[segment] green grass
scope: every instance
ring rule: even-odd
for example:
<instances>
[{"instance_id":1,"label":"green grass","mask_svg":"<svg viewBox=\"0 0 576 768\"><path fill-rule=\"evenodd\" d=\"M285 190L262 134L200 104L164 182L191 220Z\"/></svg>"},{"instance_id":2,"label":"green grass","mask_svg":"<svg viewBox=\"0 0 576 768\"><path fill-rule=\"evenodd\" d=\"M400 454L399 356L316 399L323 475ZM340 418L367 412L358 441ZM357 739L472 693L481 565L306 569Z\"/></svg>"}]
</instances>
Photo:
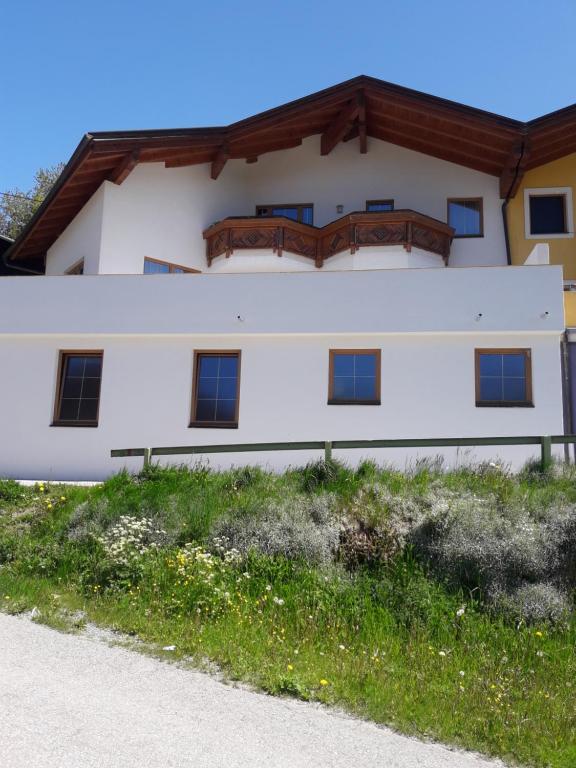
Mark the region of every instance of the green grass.
<instances>
[{"instance_id":1,"label":"green grass","mask_svg":"<svg viewBox=\"0 0 576 768\"><path fill-rule=\"evenodd\" d=\"M0 609L14 613L38 607L41 621L63 629L75 629L74 611L84 610L88 620L129 633L158 646L177 645L170 658L190 657L200 668L216 662L227 677L246 681L264 690L332 704L410 734L424 736L531 765L567 768L576 765L576 624L573 619L558 626L517 626L483 612L477 597L437 582L407 551L386 566L347 572L336 566L321 570L302 563L253 555L247 561L226 563L214 557L210 566L181 548L188 541L205 542L213 522L223 515L248 515L263 502L329 490L344 510L366 481L382 483L395 493L422 493L440 482L453 490L495 495L505 504L514 501L536 506L557 499L576 502L576 485L569 474L542 476L528 472L518 478L486 467L441 474L426 465L407 475L365 464L355 472L339 466L306 468L275 477L255 469L223 473L152 468L138 479L121 474L96 489L50 487L23 489L0 480ZM104 568L100 546L67 538L71 519L117 521L123 514L160 520L171 539L165 548L147 553L132 568Z\"/></svg>"}]
</instances>

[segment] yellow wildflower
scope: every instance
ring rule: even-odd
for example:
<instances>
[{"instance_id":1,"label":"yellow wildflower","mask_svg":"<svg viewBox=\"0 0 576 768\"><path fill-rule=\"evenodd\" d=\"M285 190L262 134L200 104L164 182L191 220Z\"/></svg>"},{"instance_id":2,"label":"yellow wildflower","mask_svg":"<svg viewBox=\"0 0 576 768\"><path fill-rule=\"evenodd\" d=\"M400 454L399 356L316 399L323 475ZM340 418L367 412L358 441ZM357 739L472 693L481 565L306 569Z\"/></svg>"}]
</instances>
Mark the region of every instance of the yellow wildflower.
<instances>
[{"instance_id":1,"label":"yellow wildflower","mask_svg":"<svg viewBox=\"0 0 576 768\"><path fill-rule=\"evenodd\" d=\"M328 680L327 680L323 678L322 680L321 678L319 682L321 686L327 686L329 684Z\"/></svg>"},{"instance_id":2,"label":"yellow wildflower","mask_svg":"<svg viewBox=\"0 0 576 768\"><path fill-rule=\"evenodd\" d=\"M293 666L292 664L288 664L287 667L288 671L292 671L294 667Z\"/></svg>"}]
</instances>

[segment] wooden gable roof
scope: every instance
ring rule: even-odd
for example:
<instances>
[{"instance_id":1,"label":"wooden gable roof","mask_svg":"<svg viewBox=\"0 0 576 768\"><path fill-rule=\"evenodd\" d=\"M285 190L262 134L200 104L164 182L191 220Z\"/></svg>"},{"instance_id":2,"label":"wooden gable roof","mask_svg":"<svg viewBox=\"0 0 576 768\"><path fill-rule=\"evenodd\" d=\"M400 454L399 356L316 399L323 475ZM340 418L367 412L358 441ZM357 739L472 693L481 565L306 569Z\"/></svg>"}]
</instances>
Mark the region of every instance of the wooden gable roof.
<instances>
[{"instance_id":1,"label":"wooden gable roof","mask_svg":"<svg viewBox=\"0 0 576 768\"><path fill-rule=\"evenodd\" d=\"M89 133L85 135L49 195L10 250L8 257L13 260L40 259L105 179L120 185L138 163L163 162L168 168L210 162L212 179L217 179L229 158L254 162L262 154L298 146L308 136L321 134L321 154L329 154L340 141L357 140L360 153L368 152L367 137L373 137L474 169L500 178L501 197L515 194L519 175L526 163L527 124L369 77L362 76L224 127ZM543 123L534 127L537 134L549 135L550 127ZM571 129L567 127L558 133L560 142Z\"/></svg>"}]
</instances>

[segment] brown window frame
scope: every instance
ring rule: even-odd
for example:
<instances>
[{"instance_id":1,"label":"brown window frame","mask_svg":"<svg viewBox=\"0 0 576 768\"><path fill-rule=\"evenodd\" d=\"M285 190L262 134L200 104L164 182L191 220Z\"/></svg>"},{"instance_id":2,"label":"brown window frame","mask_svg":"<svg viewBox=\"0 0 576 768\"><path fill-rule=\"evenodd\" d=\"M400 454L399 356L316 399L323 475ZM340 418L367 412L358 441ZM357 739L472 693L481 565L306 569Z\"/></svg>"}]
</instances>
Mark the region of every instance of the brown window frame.
<instances>
[{"instance_id":1,"label":"brown window frame","mask_svg":"<svg viewBox=\"0 0 576 768\"><path fill-rule=\"evenodd\" d=\"M202 271L192 268L188 267L178 264L157 259L150 257L144 257L144 268L146 263L146 262L150 262L170 267L169 268L169 274L173 274L176 273L176 270L182 270L186 273L194 273L198 274ZM156 274L154 273L149 273L143 272L143 274Z\"/></svg>"},{"instance_id":2,"label":"brown window frame","mask_svg":"<svg viewBox=\"0 0 576 768\"><path fill-rule=\"evenodd\" d=\"M494 407L499 408L530 407L534 407L533 399L532 378L532 352L531 348L475 348L475 401L476 407ZM525 358L525 365L526 399L522 401L492 401L480 399L480 356L483 354L522 354Z\"/></svg>"},{"instance_id":3,"label":"brown window frame","mask_svg":"<svg viewBox=\"0 0 576 768\"><path fill-rule=\"evenodd\" d=\"M64 380L64 374L66 359L73 356L94 357L101 357L101 366L100 385L102 382L102 377L104 350L85 350L68 349L59 351L58 368L53 415L51 426L58 427L88 427L93 428L98 427L101 395L101 386L99 391L96 420L64 420L59 417L61 411Z\"/></svg>"},{"instance_id":4,"label":"brown window frame","mask_svg":"<svg viewBox=\"0 0 576 768\"><path fill-rule=\"evenodd\" d=\"M260 213L260 209L285 208L294 208L298 210L298 217L297 221L300 223L306 223L302 221L302 212L304 208L310 208L312 211L312 226L314 219L314 205L311 203L291 203L287 204L262 204L256 205L256 217L266 218L273 217L274 213L269 215Z\"/></svg>"},{"instance_id":5,"label":"brown window frame","mask_svg":"<svg viewBox=\"0 0 576 768\"><path fill-rule=\"evenodd\" d=\"M480 232L477 234L454 234L454 239L463 239L484 238L484 225L483 202L483 197L451 197L447 199L447 216L446 220L450 227L450 203L473 202L479 202L480 226Z\"/></svg>"},{"instance_id":6,"label":"brown window frame","mask_svg":"<svg viewBox=\"0 0 576 768\"><path fill-rule=\"evenodd\" d=\"M241 350L198 349L200 350L194 350L193 371L193 381L192 394L191 413L189 425L190 428L202 428L237 429L239 422L240 390L241 374ZM199 361L202 356L222 357L223 356L236 356L238 362L237 377L236 398L235 417L233 421L200 421L195 418L197 407L198 381L200 367Z\"/></svg>"},{"instance_id":7,"label":"brown window frame","mask_svg":"<svg viewBox=\"0 0 576 768\"><path fill-rule=\"evenodd\" d=\"M381 349L329 349L329 372L328 395L328 405L381 405ZM376 375L375 380L376 394L376 398L372 400L338 399L334 397L334 358L336 354L375 355L376 359Z\"/></svg>"},{"instance_id":8,"label":"brown window frame","mask_svg":"<svg viewBox=\"0 0 576 768\"><path fill-rule=\"evenodd\" d=\"M365 208L366 212L372 212L376 213L381 212L387 212L385 211L370 211L369 208L370 205L374 205L391 204L391 211L395 210L394 209L395 203L394 199L373 199L369 200L366 200L365 204Z\"/></svg>"}]
</instances>

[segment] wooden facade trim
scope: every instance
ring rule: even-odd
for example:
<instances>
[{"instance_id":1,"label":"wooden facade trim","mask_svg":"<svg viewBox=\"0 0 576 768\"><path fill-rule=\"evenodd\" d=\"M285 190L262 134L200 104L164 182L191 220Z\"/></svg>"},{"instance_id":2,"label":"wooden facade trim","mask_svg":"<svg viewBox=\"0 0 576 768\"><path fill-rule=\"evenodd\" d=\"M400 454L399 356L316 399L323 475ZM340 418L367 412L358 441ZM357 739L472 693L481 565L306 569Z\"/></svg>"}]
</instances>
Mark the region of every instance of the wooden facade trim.
<instances>
[{"instance_id":1,"label":"wooden facade trim","mask_svg":"<svg viewBox=\"0 0 576 768\"><path fill-rule=\"evenodd\" d=\"M224 255L227 259L238 249L267 249L280 256L286 251L314 260L316 267L322 267L325 259L347 250L352 254L362 247L401 245L409 252L414 247L439 255L447 263L454 229L445 223L411 210L397 210L391 211L351 213L323 227L317 227L280 216L230 217L214 224L202 233L206 243L206 252L208 267L215 258Z\"/></svg>"}]
</instances>

